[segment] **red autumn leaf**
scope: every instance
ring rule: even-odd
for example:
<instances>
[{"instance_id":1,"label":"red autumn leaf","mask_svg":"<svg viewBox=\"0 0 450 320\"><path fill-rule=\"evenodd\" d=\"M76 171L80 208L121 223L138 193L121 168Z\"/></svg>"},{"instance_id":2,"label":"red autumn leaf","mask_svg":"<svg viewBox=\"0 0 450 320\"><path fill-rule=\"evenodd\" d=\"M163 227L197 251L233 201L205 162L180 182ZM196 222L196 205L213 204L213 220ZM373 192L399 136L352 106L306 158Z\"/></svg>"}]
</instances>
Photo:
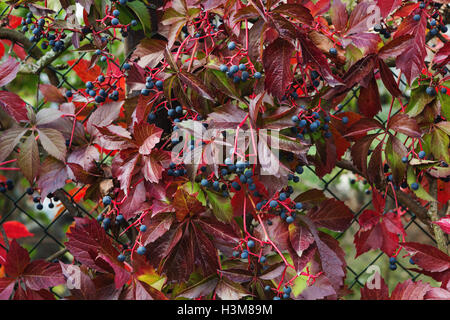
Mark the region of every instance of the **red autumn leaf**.
<instances>
[{"instance_id":1,"label":"red autumn leaf","mask_svg":"<svg viewBox=\"0 0 450 320\"><path fill-rule=\"evenodd\" d=\"M358 100L358 107L360 112L367 117L371 118L375 116L381 109L381 104L379 92L377 83L374 76L373 72L368 75L367 79L368 85L365 87L361 86L360 90L360 94Z\"/></svg>"},{"instance_id":2,"label":"red autumn leaf","mask_svg":"<svg viewBox=\"0 0 450 320\"><path fill-rule=\"evenodd\" d=\"M114 159L112 165L112 171L114 176L119 180L121 189L127 194L129 187L131 183L132 175L135 169L137 163L140 157L139 154L136 154L136 149L130 149L120 152Z\"/></svg>"},{"instance_id":3,"label":"red autumn leaf","mask_svg":"<svg viewBox=\"0 0 450 320\"><path fill-rule=\"evenodd\" d=\"M320 0L314 3L313 1L304 1L305 3L305 7L309 9L311 13L312 16L315 17L328 11L330 7L331 3L331 1L327 0Z\"/></svg>"},{"instance_id":4,"label":"red autumn leaf","mask_svg":"<svg viewBox=\"0 0 450 320\"><path fill-rule=\"evenodd\" d=\"M169 230L174 220L173 214L160 213L153 217L146 215L143 220L143 224L146 225L147 229L142 235L142 242L144 246L155 241Z\"/></svg>"},{"instance_id":5,"label":"red autumn leaf","mask_svg":"<svg viewBox=\"0 0 450 320\"><path fill-rule=\"evenodd\" d=\"M409 40L413 39L413 35L409 34L405 34L395 38L382 47L381 48L378 52L378 57L382 60L384 60L390 58L394 58L398 56L408 49L411 44Z\"/></svg>"},{"instance_id":6,"label":"red autumn leaf","mask_svg":"<svg viewBox=\"0 0 450 320\"><path fill-rule=\"evenodd\" d=\"M301 46L302 55L304 64L308 66L308 64L318 71L321 75L328 83L332 87L342 84L341 80L336 77L332 72L329 65L326 57L321 51L308 37L303 34L299 34L299 38Z\"/></svg>"},{"instance_id":7,"label":"red autumn leaf","mask_svg":"<svg viewBox=\"0 0 450 320\"><path fill-rule=\"evenodd\" d=\"M140 67L144 68L147 66L150 68L154 68L160 61L164 55L164 51L168 42L158 39L143 39L137 46L133 53L131 58L134 59L138 58L140 59L138 63Z\"/></svg>"},{"instance_id":8,"label":"red autumn leaf","mask_svg":"<svg viewBox=\"0 0 450 320\"><path fill-rule=\"evenodd\" d=\"M404 282L397 284L391 295L390 300L424 300L425 295L431 288L430 284L422 281L421 280L414 282L410 279L409 279Z\"/></svg>"},{"instance_id":9,"label":"red autumn leaf","mask_svg":"<svg viewBox=\"0 0 450 320\"><path fill-rule=\"evenodd\" d=\"M146 283L136 279L134 279L131 286L127 288L124 298L128 300L167 300L164 294L152 287Z\"/></svg>"},{"instance_id":10,"label":"red autumn leaf","mask_svg":"<svg viewBox=\"0 0 450 320\"><path fill-rule=\"evenodd\" d=\"M353 218L353 215L348 207L341 201L334 199L327 199L326 201L322 202L320 206L308 212L307 216L315 223L317 227L323 227L332 230L342 232L346 230L349 226Z\"/></svg>"},{"instance_id":11,"label":"red autumn leaf","mask_svg":"<svg viewBox=\"0 0 450 320\"><path fill-rule=\"evenodd\" d=\"M10 243L10 247L8 252L6 255L6 262L4 263L6 275L11 278L16 278L20 276L23 272L29 263L30 262L30 258L27 250L20 246L14 238Z\"/></svg>"},{"instance_id":12,"label":"red autumn leaf","mask_svg":"<svg viewBox=\"0 0 450 320\"><path fill-rule=\"evenodd\" d=\"M155 241L147 246L148 252L154 252L154 254L149 256L150 261L155 267L159 267L168 277L177 281L185 281L194 270L198 270L205 277L216 273L218 268L217 251L213 243L207 235L201 229L198 223L198 219L191 219L190 221L175 225L166 233Z\"/></svg>"},{"instance_id":13,"label":"red autumn leaf","mask_svg":"<svg viewBox=\"0 0 450 320\"><path fill-rule=\"evenodd\" d=\"M380 214L376 211L372 210L366 210L359 216L359 220L360 230L365 231L372 229L375 225L379 223L380 218Z\"/></svg>"},{"instance_id":14,"label":"red autumn leaf","mask_svg":"<svg viewBox=\"0 0 450 320\"><path fill-rule=\"evenodd\" d=\"M241 188L239 191L235 192L231 200L231 204L233 209L234 216L238 217L242 217L244 213L244 209L246 215L253 214L255 213L255 209L252 204L259 202L259 198L253 195L255 194L246 192L244 188ZM255 178L254 183L256 186L256 191L265 196L267 196L267 191L265 188L263 183ZM239 179L237 178L234 180L239 183L240 183ZM244 203L246 204L244 207Z\"/></svg>"},{"instance_id":15,"label":"red autumn leaf","mask_svg":"<svg viewBox=\"0 0 450 320\"><path fill-rule=\"evenodd\" d=\"M337 159L337 155L336 146L331 139L319 139L314 141L316 146L317 151L314 157L314 162L316 167L315 173L316 171L317 176L322 177L327 174L331 172L335 166Z\"/></svg>"},{"instance_id":16,"label":"red autumn leaf","mask_svg":"<svg viewBox=\"0 0 450 320\"><path fill-rule=\"evenodd\" d=\"M8 24L7 28L15 29L16 28L20 25L23 19L22 17L13 15L9 15L8 18Z\"/></svg>"},{"instance_id":17,"label":"red autumn leaf","mask_svg":"<svg viewBox=\"0 0 450 320\"><path fill-rule=\"evenodd\" d=\"M355 85L360 84L366 87L368 86L369 74L374 72L373 71L375 67L377 59L375 54L369 54L359 60L350 67L339 82L334 84L336 85L329 89L323 96L323 98L330 101L334 103L338 103L342 101L345 97L346 93L350 91ZM324 60L322 63L326 63Z\"/></svg>"},{"instance_id":18,"label":"red autumn leaf","mask_svg":"<svg viewBox=\"0 0 450 320\"><path fill-rule=\"evenodd\" d=\"M135 127L133 135L135 143L139 148L139 153L143 155L149 155L160 140L163 130L155 126L154 124L150 125L146 123L142 123L142 124Z\"/></svg>"},{"instance_id":19,"label":"red autumn leaf","mask_svg":"<svg viewBox=\"0 0 450 320\"><path fill-rule=\"evenodd\" d=\"M350 146L350 142L348 142L334 126L330 126L330 132L332 133L334 142L336 147L336 154L337 160L341 160L341 159L346 152Z\"/></svg>"},{"instance_id":20,"label":"red autumn leaf","mask_svg":"<svg viewBox=\"0 0 450 320\"><path fill-rule=\"evenodd\" d=\"M282 4L273 9L272 12L279 13L286 15L291 18L295 19L304 24L310 25L312 24L314 19L313 18L309 10L305 7L299 4Z\"/></svg>"},{"instance_id":21,"label":"red autumn leaf","mask_svg":"<svg viewBox=\"0 0 450 320\"><path fill-rule=\"evenodd\" d=\"M17 72L19 71L20 63L13 58L9 56L7 60L0 65L0 87L2 87L6 85L16 78Z\"/></svg>"},{"instance_id":22,"label":"red autumn leaf","mask_svg":"<svg viewBox=\"0 0 450 320\"><path fill-rule=\"evenodd\" d=\"M444 43L443 47L439 49L435 56L433 60L433 63L441 65L443 65L447 64L450 60L450 42L445 42L447 43Z\"/></svg>"},{"instance_id":23,"label":"red autumn leaf","mask_svg":"<svg viewBox=\"0 0 450 320\"><path fill-rule=\"evenodd\" d=\"M420 74L424 66L425 58L427 54L425 46L425 35L427 23L427 18L425 14L420 15L420 21L415 21L412 14L405 18L394 35L394 39L406 35L413 35L412 39L408 40L409 47L401 53L403 54L398 55L396 59L396 67L402 71L406 78L409 84Z\"/></svg>"},{"instance_id":24,"label":"red autumn leaf","mask_svg":"<svg viewBox=\"0 0 450 320\"><path fill-rule=\"evenodd\" d=\"M6 113L18 122L24 121L28 120L26 104L18 95L12 92L0 91L0 107L2 107Z\"/></svg>"},{"instance_id":25,"label":"red autumn leaf","mask_svg":"<svg viewBox=\"0 0 450 320\"><path fill-rule=\"evenodd\" d=\"M386 199L378 190L374 189L372 193L372 203L376 212L380 213L384 212L385 209Z\"/></svg>"},{"instance_id":26,"label":"red autumn leaf","mask_svg":"<svg viewBox=\"0 0 450 320\"><path fill-rule=\"evenodd\" d=\"M214 218L203 218L196 221L198 226L207 234L211 235L216 246L225 252L226 246L230 247L239 242L239 232L236 224L232 221L228 223L223 223L219 221Z\"/></svg>"},{"instance_id":27,"label":"red autumn leaf","mask_svg":"<svg viewBox=\"0 0 450 320\"><path fill-rule=\"evenodd\" d=\"M376 211L370 210L363 211L359 218L360 229L355 236L354 243L356 247L356 257L370 250L380 249L390 257L398 247L399 243L399 235L405 235L405 232L399 216L393 212L387 212L386 214L382 214L384 210L384 201L380 199L380 195L376 195L374 199Z\"/></svg>"},{"instance_id":28,"label":"red autumn leaf","mask_svg":"<svg viewBox=\"0 0 450 320\"><path fill-rule=\"evenodd\" d=\"M26 286L30 289L38 291L38 290L45 289L59 285L65 283L65 280L61 272L61 268L59 264L55 263L50 263L43 260L36 260L27 265L21 276Z\"/></svg>"},{"instance_id":29,"label":"red autumn leaf","mask_svg":"<svg viewBox=\"0 0 450 320\"><path fill-rule=\"evenodd\" d=\"M391 118L388 123L387 127L388 131L390 128L396 132L400 132L410 137L417 138L421 137L422 133L420 128L416 120L412 118L405 114L398 113Z\"/></svg>"},{"instance_id":30,"label":"red autumn leaf","mask_svg":"<svg viewBox=\"0 0 450 320\"><path fill-rule=\"evenodd\" d=\"M392 255L395 251L397 249L399 240L397 235L389 232L386 228L383 223L377 223L374 227L366 231L360 230L355 236L354 242L356 247L357 252L355 258L364 253L370 250L380 249L388 255Z\"/></svg>"},{"instance_id":31,"label":"red autumn leaf","mask_svg":"<svg viewBox=\"0 0 450 320\"><path fill-rule=\"evenodd\" d=\"M334 288L338 288L342 286L345 275L345 268L346 266L345 261L342 260L342 251L339 247L336 240L332 243L330 239L320 234L315 225L308 217L302 215L301 219L305 222L313 236L316 244L321 264L322 269ZM338 254L341 253L341 256Z\"/></svg>"},{"instance_id":32,"label":"red autumn leaf","mask_svg":"<svg viewBox=\"0 0 450 320\"><path fill-rule=\"evenodd\" d=\"M90 61L82 59L81 60L75 59L67 61L67 64L73 67L73 69L78 76L81 80L81 81L85 83L89 81L95 81L100 74L101 74L101 70L99 66L95 64L91 69L91 65Z\"/></svg>"},{"instance_id":33,"label":"red autumn leaf","mask_svg":"<svg viewBox=\"0 0 450 320\"><path fill-rule=\"evenodd\" d=\"M385 62L380 59L378 60L380 75L384 85L389 92L395 97L400 97L402 93L401 92L397 84L391 71Z\"/></svg>"},{"instance_id":34,"label":"red autumn leaf","mask_svg":"<svg viewBox=\"0 0 450 320\"><path fill-rule=\"evenodd\" d=\"M54 296L53 295L50 291L46 290L41 290L37 291L26 288L24 289L23 287L19 286L18 287L14 294L13 299L14 300L55 300Z\"/></svg>"},{"instance_id":35,"label":"red autumn leaf","mask_svg":"<svg viewBox=\"0 0 450 320\"><path fill-rule=\"evenodd\" d=\"M290 59L294 50L294 48L292 44L286 40L279 38L270 44L263 53L263 63L265 71L265 87L268 92L281 99L288 85L292 82L293 76L290 66Z\"/></svg>"},{"instance_id":36,"label":"red autumn leaf","mask_svg":"<svg viewBox=\"0 0 450 320\"><path fill-rule=\"evenodd\" d=\"M146 182L142 181L130 189L128 194L124 200L120 201L121 204L119 205L120 211L126 220L128 220L135 217L141 213L145 210L149 209L151 206L149 202L146 202L146 194L145 183Z\"/></svg>"},{"instance_id":37,"label":"red autumn leaf","mask_svg":"<svg viewBox=\"0 0 450 320\"><path fill-rule=\"evenodd\" d=\"M50 84L39 84L39 89L43 95L46 102L51 102L62 103L66 102L66 99L61 90L54 86Z\"/></svg>"},{"instance_id":38,"label":"red autumn leaf","mask_svg":"<svg viewBox=\"0 0 450 320\"><path fill-rule=\"evenodd\" d=\"M254 230L255 236L264 241L267 241L269 237L277 247L278 249L282 251L286 250L291 247L290 243L289 234L289 230L287 224L280 219L275 219L270 226L267 221L263 221L265 229L266 229L268 238L267 238L261 225L258 225Z\"/></svg>"},{"instance_id":39,"label":"red autumn leaf","mask_svg":"<svg viewBox=\"0 0 450 320\"><path fill-rule=\"evenodd\" d=\"M378 135L379 134L371 134L366 136L355 142L351 149L351 154L353 161L355 165L361 172L366 173L367 171L367 160L368 152L373 141Z\"/></svg>"},{"instance_id":40,"label":"red autumn leaf","mask_svg":"<svg viewBox=\"0 0 450 320\"><path fill-rule=\"evenodd\" d=\"M350 125L347 131L346 130L345 138L353 137L356 140L365 135L368 131L377 130L382 129L380 130L384 130L383 126L378 120L369 118L362 118L351 125Z\"/></svg>"},{"instance_id":41,"label":"red autumn leaf","mask_svg":"<svg viewBox=\"0 0 450 320\"><path fill-rule=\"evenodd\" d=\"M64 187L68 178L67 168L64 163L51 157L47 157L43 162L40 167L40 174L37 183L41 191L40 193L42 197L46 197L50 193L55 191L60 188Z\"/></svg>"},{"instance_id":42,"label":"red autumn leaf","mask_svg":"<svg viewBox=\"0 0 450 320\"><path fill-rule=\"evenodd\" d=\"M402 4L402 0L376 0L376 3L380 9L381 17L384 18L386 17L394 10L399 6Z\"/></svg>"},{"instance_id":43,"label":"red autumn leaf","mask_svg":"<svg viewBox=\"0 0 450 320\"><path fill-rule=\"evenodd\" d=\"M16 283L15 279L9 278L3 277L5 278L0 278L0 300L8 300L10 297L14 289L14 287Z\"/></svg>"},{"instance_id":44,"label":"red autumn leaf","mask_svg":"<svg viewBox=\"0 0 450 320\"><path fill-rule=\"evenodd\" d=\"M363 288L360 289L361 295L361 300L389 300L389 289L381 275L377 271L377 273L373 275L371 282L367 281Z\"/></svg>"},{"instance_id":45,"label":"red autumn leaf","mask_svg":"<svg viewBox=\"0 0 450 320\"><path fill-rule=\"evenodd\" d=\"M296 220L289 228L289 237L291 245L296 254L301 257L304 251L309 248L310 244L314 243L314 238L308 228L298 223Z\"/></svg>"},{"instance_id":46,"label":"red autumn leaf","mask_svg":"<svg viewBox=\"0 0 450 320\"><path fill-rule=\"evenodd\" d=\"M362 1L357 4L353 9L348 19L348 28L346 32L347 35L355 34L357 35L368 31L374 20L373 13L375 9L372 2L368 1Z\"/></svg>"},{"instance_id":47,"label":"red autumn leaf","mask_svg":"<svg viewBox=\"0 0 450 320\"><path fill-rule=\"evenodd\" d=\"M330 12L332 23L336 29L338 31L342 31L346 28L348 20L348 13L346 9L346 4L344 3L340 0L336 0L332 3Z\"/></svg>"},{"instance_id":48,"label":"red autumn leaf","mask_svg":"<svg viewBox=\"0 0 450 320\"><path fill-rule=\"evenodd\" d=\"M413 242L407 242L401 244L406 251L411 254L415 263L420 267L426 271L433 272L442 272L450 269L450 256L449 256L438 249L432 246L424 244Z\"/></svg>"},{"instance_id":49,"label":"red autumn leaf","mask_svg":"<svg viewBox=\"0 0 450 320\"><path fill-rule=\"evenodd\" d=\"M113 245L110 238L107 235L105 231L96 220L85 218L75 218L75 224L70 227L68 235L68 240L65 244L70 253L74 256L76 260L95 270L102 272L108 272L107 266L113 269L115 273L115 278L116 286L119 286L124 283L129 276L128 272L125 269L123 262L118 261L117 258L119 252Z\"/></svg>"},{"instance_id":50,"label":"red autumn leaf","mask_svg":"<svg viewBox=\"0 0 450 320\"><path fill-rule=\"evenodd\" d=\"M35 234L29 232L25 225L17 221L6 221L2 225L8 239L16 239L24 237L33 237L34 235Z\"/></svg>"},{"instance_id":51,"label":"red autumn leaf","mask_svg":"<svg viewBox=\"0 0 450 320\"><path fill-rule=\"evenodd\" d=\"M445 300L449 301L450 299L450 291L442 288L431 288L426 294L424 298L426 300Z\"/></svg>"}]
</instances>

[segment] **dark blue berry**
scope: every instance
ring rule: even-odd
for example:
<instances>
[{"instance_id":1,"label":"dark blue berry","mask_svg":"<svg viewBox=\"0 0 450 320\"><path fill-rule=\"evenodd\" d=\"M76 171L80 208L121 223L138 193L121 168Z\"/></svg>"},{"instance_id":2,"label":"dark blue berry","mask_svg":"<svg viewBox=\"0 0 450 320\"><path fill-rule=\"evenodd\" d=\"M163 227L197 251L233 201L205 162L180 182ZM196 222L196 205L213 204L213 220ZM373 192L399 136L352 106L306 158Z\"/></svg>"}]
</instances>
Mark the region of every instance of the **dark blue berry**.
<instances>
[{"instance_id":1,"label":"dark blue berry","mask_svg":"<svg viewBox=\"0 0 450 320\"><path fill-rule=\"evenodd\" d=\"M140 246L136 251L139 255L144 255L146 251L146 248L144 246Z\"/></svg>"},{"instance_id":2,"label":"dark blue berry","mask_svg":"<svg viewBox=\"0 0 450 320\"><path fill-rule=\"evenodd\" d=\"M112 200L110 196L104 196L102 200L103 204L106 205L110 205Z\"/></svg>"},{"instance_id":3,"label":"dark blue berry","mask_svg":"<svg viewBox=\"0 0 450 320\"><path fill-rule=\"evenodd\" d=\"M227 46L229 50L233 50L237 47L236 46L235 42L231 41L232 42L229 42Z\"/></svg>"}]
</instances>

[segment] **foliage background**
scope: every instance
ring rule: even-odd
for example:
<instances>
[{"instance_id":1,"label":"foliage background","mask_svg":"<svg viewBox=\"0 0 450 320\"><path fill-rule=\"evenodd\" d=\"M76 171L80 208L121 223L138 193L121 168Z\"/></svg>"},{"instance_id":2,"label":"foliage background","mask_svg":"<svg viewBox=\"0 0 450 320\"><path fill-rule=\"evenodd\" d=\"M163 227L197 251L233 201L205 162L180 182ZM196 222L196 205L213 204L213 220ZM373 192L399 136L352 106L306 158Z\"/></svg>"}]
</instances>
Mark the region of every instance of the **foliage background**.
<instances>
[{"instance_id":1,"label":"foliage background","mask_svg":"<svg viewBox=\"0 0 450 320\"><path fill-rule=\"evenodd\" d=\"M319 179L314 172L314 167L307 167L299 184L291 184L297 192L301 192L314 188L325 190L326 195L341 200L356 214L354 222L348 230L342 234L329 232L339 240L346 254L346 259L348 266L348 273L346 282L353 291L346 299L360 299L359 287L363 286L369 274L365 271L372 265L379 266L382 274L391 291L396 284L409 278L416 279L424 279L434 285L435 281L429 277L410 271L409 257L403 259L400 255L397 259L399 268L395 271L389 270L389 258L379 250L368 252L355 259L355 247L353 243L354 234L359 230L356 218L364 209L371 208L372 197L369 186L365 181L358 180L354 182L358 177L348 171L339 168ZM6 195L0 194L0 224L6 221L15 220L24 223L34 236L20 239L19 243L29 251L32 259L46 259L64 248L63 242L67 241L66 234L68 227L73 221L59 201L53 210L48 208L49 199L44 202L44 210L37 211L31 197L24 193L29 184L20 173L2 173L5 178L14 180L17 187ZM37 76L31 75L21 75L8 85L8 89L18 94L28 103L38 108L43 105L43 97L37 88L39 83L49 83L48 76L43 72ZM63 86L76 88L85 86L73 70L67 65L67 61L75 59L82 59L85 54L75 51L67 51L52 63L55 69L65 75ZM426 227L412 214L408 212L407 236L406 241L410 240L427 244L433 244L433 238L428 232ZM385 121L389 110L390 96L379 79L378 81L383 109L378 115L380 121ZM89 215L94 208L94 203L90 201L81 201L77 195L70 194L75 204ZM352 94L347 97L344 110L357 112L357 102L358 90L354 90ZM124 57L123 46L117 42L110 48L122 61ZM64 286L60 286L53 289L56 294L62 296L66 294ZM66 262L72 261L72 256L66 252L60 259ZM5 13L9 6L2 2L0 6L0 12ZM394 200L390 199L387 208L394 208ZM68 185L65 189L69 194L74 185ZM298 283L299 288L304 286L304 283ZM28 11L24 9L22 15ZM346 1L350 3L355 1Z\"/></svg>"}]
</instances>

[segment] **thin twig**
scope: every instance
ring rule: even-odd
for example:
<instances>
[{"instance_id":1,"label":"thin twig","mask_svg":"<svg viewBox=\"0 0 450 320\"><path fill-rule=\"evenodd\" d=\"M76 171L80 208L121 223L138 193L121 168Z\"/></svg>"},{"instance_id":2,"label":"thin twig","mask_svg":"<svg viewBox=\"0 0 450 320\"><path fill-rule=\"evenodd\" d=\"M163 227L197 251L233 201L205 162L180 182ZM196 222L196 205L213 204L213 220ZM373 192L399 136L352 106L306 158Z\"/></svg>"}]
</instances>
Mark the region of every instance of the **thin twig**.
<instances>
[{"instance_id":1,"label":"thin twig","mask_svg":"<svg viewBox=\"0 0 450 320\"><path fill-rule=\"evenodd\" d=\"M50 262L62 256L69 251L68 250L67 248L62 248L64 249L61 249L47 258L46 259L47 262Z\"/></svg>"},{"instance_id":2,"label":"thin twig","mask_svg":"<svg viewBox=\"0 0 450 320\"><path fill-rule=\"evenodd\" d=\"M2 224L0 224L0 229L2 236L3 236L6 249L9 250L9 242L5 231Z\"/></svg>"},{"instance_id":3,"label":"thin twig","mask_svg":"<svg viewBox=\"0 0 450 320\"><path fill-rule=\"evenodd\" d=\"M60 189L56 191L55 190L54 195L58 197L58 198L68 211L71 216L74 217L80 216L79 210L75 207L66 195L66 193L61 189Z\"/></svg>"},{"instance_id":4,"label":"thin twig","mask_svg":"<svg viewBox=\"0 0 450 320\"><path fill-rule=\"evenodd\" d=\"M445 253L448 253L448 248L446 239L442 229L437 224L432 224L433 231L434 233L438 248ZM428 212L428 215L433 222L437 221L439 220L438 211L438 204L437 200L433 200L435 201L431 201ZM436 179L429 177L429 190L431 195L436 199L438 194L437 183Z\"/></svg>"}]
</instances>

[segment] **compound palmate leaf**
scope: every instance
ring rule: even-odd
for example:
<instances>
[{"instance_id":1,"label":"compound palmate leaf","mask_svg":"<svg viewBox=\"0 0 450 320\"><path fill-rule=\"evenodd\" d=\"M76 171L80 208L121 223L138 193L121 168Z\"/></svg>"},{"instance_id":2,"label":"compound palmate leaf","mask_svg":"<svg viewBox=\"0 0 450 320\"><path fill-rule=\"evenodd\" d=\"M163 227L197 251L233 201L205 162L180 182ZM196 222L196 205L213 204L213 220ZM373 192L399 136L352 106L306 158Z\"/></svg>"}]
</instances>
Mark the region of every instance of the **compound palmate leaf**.
<instances>
[{"instance_id":1,"label":"compound palmate leaf","mask_svg":"<svg viewBox=\"0 0 450 320\"><path fill-rule=\"evenodd\" d=\"M279 98L283 96L286 88L292 81L293 76L290 65L290 61L295 47L288 41L283 39L277 39L268 46L264 52L263 57L263 62L266 73L265 82L265 87L268 92Z\"/></svg>"}]
</instances>

